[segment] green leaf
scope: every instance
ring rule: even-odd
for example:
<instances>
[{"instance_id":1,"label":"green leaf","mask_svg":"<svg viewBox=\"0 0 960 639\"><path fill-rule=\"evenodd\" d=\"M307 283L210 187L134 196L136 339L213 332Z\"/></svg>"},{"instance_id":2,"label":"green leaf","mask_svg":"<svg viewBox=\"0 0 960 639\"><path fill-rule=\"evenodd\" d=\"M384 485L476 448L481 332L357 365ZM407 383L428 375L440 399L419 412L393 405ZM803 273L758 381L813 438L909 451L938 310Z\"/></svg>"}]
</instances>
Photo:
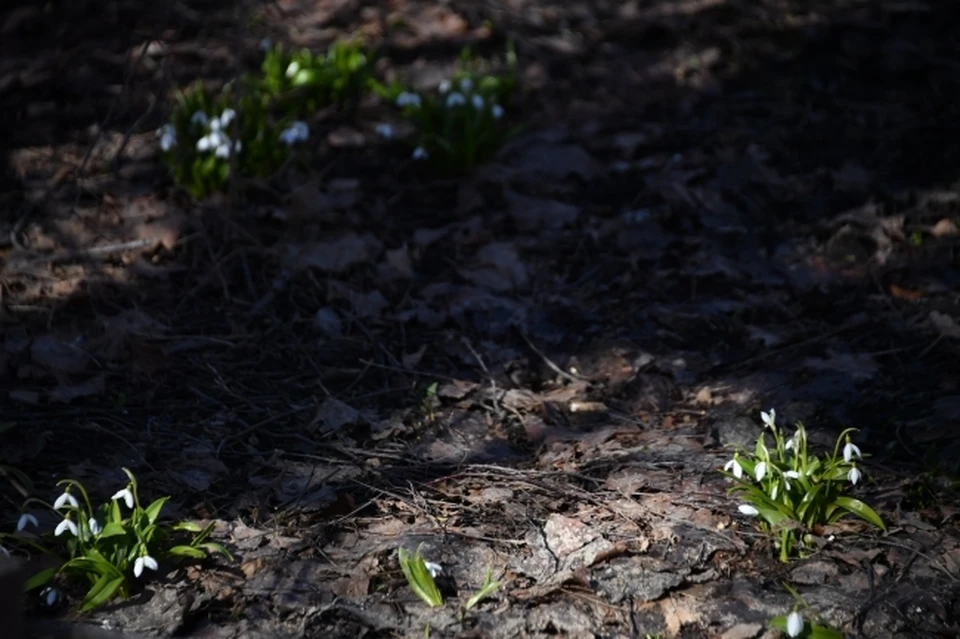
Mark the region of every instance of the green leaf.
<instances>
[{"instance_id":1,"label":"green leaf","mask_svg":"<svg viewBox=\"0 0 960 639\"><path fill-rule=\"evenodd\" d=\"M168 497L163 497L156 500L148 506L145 510L149 523L154 524L162 509L169 499L169 495Z\"/></svg>"},{"instance_id":2,"label":"green leaf","mask_svg":"<svg viewBox=\"0 0 960 639\"><path fill-rule=\"evenodd\" d=\"M415 555L411 556L407 550L401 547L398 551L399 564L412 590L426 603L431 607L439 607L443 605L443 599L432 576L429 572L420 553L422 545L418 548Z\"/></svg>"},{"instance_id":3,"label":"green leaf","mask_svg":"<svg viewBox=\"0 0 960 639\"><path fill-rule=\"evenodd\" d=\"M176 524L173 528L176 531L184 531L194 533L199 533L204 529L196 523L192 522L183 521Z\"/></svg>"},{"instance_id":4,"label":"green leaf","mask_svg":"<svg viewBox=\"0 0 960 639\"><path fill-rule=\"evenodd\" d=\"M86 594L81 604L81 611L90 611L109 601L120 587L124 584L125 580L124 576L116 577L105 573Z\"/></svg>"},{"instance_id":5,"label":"green leaf","mask_svg":"<svg viewBox=\"0 0 960 639\"><path fill-rule=\"evenodd\" d=\"M29 578L26 582L24 589L26 592L43 586L50 582L59 571L61 567L57 566L40 571Z\"/></svg>"},{"instance_id":6,"label":"green leaf","mask_svg":"<svg viewBox=\"0 0 960 639\"><path fill-rule=\"evenodd\" d=\"M127 534L127 529L120 523L114 521L110 521L104 526L102 531L99 536L101 540L119 536L123 536Z\"/></svg>"},{"instance_id":7,"label":"green leaf","mask_svg":"<svg viewBox=\"0 0 960 639\"><path fill-rule=\"evenodd\" d=\"M233 561L233 558L230 552L222 544L215 542L207 542L200 544L200 547L205 549L212 554L220 554L226 557L228 560Z\"/></svg>"},{"instance_id":8,"label":"green leaf","mask_svg":"<svg viewBox=\"0 0 960 639\"><path fill-rule=\"evenodd\" d=\"M465 605L465 610L470 610L478 604L482 600L490 596L500 587L500 583L492 581L491 571L488 568L484 582L480 589L473 595L469 598Z\"/></svg>"},{"instance_id":9,"label":"green leaf","mask_svg":"<svg viewBox=\"0 0 960 639\"><path fill-rule=\"evenodd\" d=\"M203 559L207 557L207 553L195 547L186 545L178 545L169 549L169 553L172 555L188 557L199 559Z\"/></svg>"},{"instance_id":10,"label":"green leaf","mask_svg":"<svg viewBox=\"0 0 960 639\"><path fill-rule=\"evenodd\" d=\"M887 530L883 521L877 513L871 508L858 499L844 496L841 496L836 498L834 503L845 510L878 527L885 531Z\"/></svg>"}]
</instances>

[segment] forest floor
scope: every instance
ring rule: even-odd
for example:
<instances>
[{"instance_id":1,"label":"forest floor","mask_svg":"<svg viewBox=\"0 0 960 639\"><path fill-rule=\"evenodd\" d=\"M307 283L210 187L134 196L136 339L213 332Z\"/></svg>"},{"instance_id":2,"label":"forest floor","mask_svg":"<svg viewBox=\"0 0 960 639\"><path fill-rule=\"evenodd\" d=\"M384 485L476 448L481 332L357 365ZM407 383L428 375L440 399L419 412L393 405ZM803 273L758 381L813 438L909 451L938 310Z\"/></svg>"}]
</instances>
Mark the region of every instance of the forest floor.
<instances>
[{"instance_id":1,"label":"forest floor","mask_svg":"<svg viewBox=\"0 0 960 639\"><path fill-rule=\"evenodd\" d=\"M131 630L200 637L774 637L768 621L793 609L795 589L816 616L852 637L956 637L960 631L960 83L960 4L930 0L689 0L279 1L268 4L102 0L16 6L0 18L0 110L7 129L0 189L0 420L0 463L23 471L45 500L67 476L106 500L135 472L147 500L169 494L171 516L216 524L214 536L235 555L189 566L163 563L133 598L78 618ZM156 129L169 117L172 91L198 78L225 80L258 64L260 39L323 50L332 40L360 32L382 50L381 73L431 87L452 71L463 46L490 57L515 42L523 94L514 117L526 130L495 162L460 180L435 180L412 168L408 150L374 135L378 110L317 116L309 172L294 177L291 190L185 202L156 158ZM773 408L784 428L802 420L814 445L827 451L847 426L867 458L854 494L882 514L887 532L848 518L820 536L814 555L785 565L752 519L742 516L721 472L736 441L751 446L761 431L759 412ZM424 556L442 566L447 606L430 609L405 585L396 550L423 545ZM0 525L12 532L23 498L14 485L0 480ZM502 587L462 616L458 608L489 572ZM62 604L34 614L75 617L77 594L68 590Z\"/></svg>"}]
</instances>

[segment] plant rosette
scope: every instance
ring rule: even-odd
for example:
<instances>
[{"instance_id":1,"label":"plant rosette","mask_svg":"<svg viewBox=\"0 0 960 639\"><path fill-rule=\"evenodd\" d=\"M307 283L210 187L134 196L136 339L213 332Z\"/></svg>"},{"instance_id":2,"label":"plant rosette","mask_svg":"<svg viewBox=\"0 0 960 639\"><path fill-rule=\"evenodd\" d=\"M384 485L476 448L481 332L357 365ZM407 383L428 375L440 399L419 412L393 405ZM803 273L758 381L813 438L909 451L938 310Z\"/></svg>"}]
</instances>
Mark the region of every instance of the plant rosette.
<instances>
[{"instance_id":1,"label":"plant rosette","mask_svg":"<svg viewBox=\"0 0 960 639\"><path fill-rule=\"evenodd\" d=\"M27 589L43 588L59 576L69 584L85 583L87 588L80 607L83 612L94 609L117 597L129 597L139 580L160 569L163 563L185 558L200 560L217 553L232 559L224 546L209 539L214 523L203 527L191 522L167 523L161 520L161 513L170 497L162 497L146 505L141 504L136 477L124 467L129 482L106 502L95 508L82 484L70 478L57 483L64 489L52 505L33 498L26 502L15 534L0 534L0 538L36 551L49 553L61 558L62 563L33 575L27 582ZM31 536L29 529L39 527L38 518L26 508L33 504L42 505L52 510L59 520L52 533Z\"/></svg>"},{"instance_id":2,"label":"plant rosette","mask_svg":"<svg viewBox=\"0 0 960 639\"><path fill-rule=\"evenodd\" d=\"M832 454L818 456L809 449L806 428L798 422L796 433L787 439L776 424L776 412L772 410L761 414L765 429L758 438L753 452L737 451L721 472L735 484L727 492L740 495L746 501L737 507L741 514L759 518L761 529L776 536L781 561L788 562L793 555L807 556L813 547L812 533L848 515L853 515L886 531L885 524L876 511L860 500L844 493L860 483L864 474L857 463L863 456L859 448L850 438L855 429L844 430L839 436ZM770 431L774 441L772 448L768 446L766 429Z\"/></svg>"}]
</instances>

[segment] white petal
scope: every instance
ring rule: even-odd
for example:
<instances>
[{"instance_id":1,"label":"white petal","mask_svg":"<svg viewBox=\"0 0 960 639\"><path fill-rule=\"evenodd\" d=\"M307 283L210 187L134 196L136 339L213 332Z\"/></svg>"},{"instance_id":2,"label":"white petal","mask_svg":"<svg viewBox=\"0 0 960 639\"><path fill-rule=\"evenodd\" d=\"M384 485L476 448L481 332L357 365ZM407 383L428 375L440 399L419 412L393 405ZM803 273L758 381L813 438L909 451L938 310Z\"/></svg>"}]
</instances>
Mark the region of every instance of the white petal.
<instances>
[{"instance_id":1,"label":"white petal","mask_svg":"<svg viewBox=\"0 0 960 639\"><path fill-rule=\"evenodd\" d=\"M269 50L272 46L272 43L269 37L265 37L260 41L259 46L260 50L265 51Z\"/></svg>"},{"instance_id":2,"label":"white petal","mask_svg":"<svg viewBox=\"0 0 960 639\"><path fill-rule=\"evenodd\" d=\"M790 450L794 448L796 444L795 445L795 440L794 438L790 438L785 444L785 450Z\"/></svg>"},{"instance_id":3,"label":"white petal","mask_svg":"<svg viewBox=\"0 0 960 639\"><path fill-rule=\"evenodd\" d=\"M191 117L191 124L200 124L204 126L208 125L208 117L206 113L202 111L196 111Z\"/></svg>"},{"instance_id":4,"label":"white petal","mask_svg":"<svg viewBox=\"0 0 960 639\"><path fill-rule=\"evenodd\" d=\"M287 68L285 74L287 78L292 78L298 73L300 69L300 64L296 61L292 61Z\"/></svg>"},{"instance_id":5,"label":"white petal","mask_svg":"<svg viewBox=\"0 0 960 639\"><path fill-rule=\"evenodd\" d=\"M776 414L775 409L771 408L769 413L761 411L761 418L764 423L767 427L773 428L775 424Z\"/></svg>"},{"instance_id":6,"label":"white petal","mask_svg":"<svg viewBox=\"0 0 960 639\"><path fill-rule=\"evenodd\" d=\"M474 94L471 100L474 108L479 110L484 107L484 101L482 96L478 94Z\"/></svg>"},{"instance_id":7,"label":"white petal","mask_svg":"<svg viewBox=\"0 0 960 639\"><path fill-rule=\"evenodd\" d=\"M80 508L77 501L69 492L65 492L58 497L53 506L55 510L62 508L67 504L74 508Z\"/></svg>"},{"instance_id":8,"label":"white petal","mask_svg":"<svg viewBox=\"0 0 960 639\"><path fill-rule=\"evenodd\" d=\"M221 114L219 118L220 125L226 129L236 116L236 112L231 108L226 108Z\"/></svg>"},{"instance_id":9,"label":"white petal","mask_svg":"<svg viewBox=\"0 0 960 639\"><path fill-rule=\"evenodd\" d=\"M855 454L856 458L862 458L861 452L858 446L849 441L844 447L843 452L843 457L845 462L851 462Z\"/></svg>"},{"instance_id":10,"label":"white petal","mask_svg":"<svg viewBox=\"0 0 960 639\"><path fill-rule=\"evenodd\" d=\"M848 473L847 477L850 482L854 485L858 483L862 476L862 474L859 469L854 466Z\"/></svg>"},{"instance_id":11,"label":"white petal","mask_svg":"<svg viewBox=\"0 0 960 639\"><path fill-rule=\"evenodd\" d=\"M468 78L463 78L459 84L461 91L465 92L469 92L473 87L473 82Z\"/></svg>"},{"instance_id":12,"label":"white petal","mask_svg":"<svg viewBox=\"0 0 960 639\"><path fill-rule=\"evenodd\" d=\"M738 509L742 514L750 516L755 516L759 514L759 512L754 506L747 504L743 504L738 507Z\"/></svg>"},{"instance_id":13,"label":"white petal","mask_svg":"<svg viewBox=\"0 0 960 639\"><path fill-rule=\"evenodd\" d=\"M157 571L158 567L158 562L151 556L147 555L142 558L143 566L151 570Z\"/></svg>"},{"instance_id":14,"label":"white petal","mask_svg":"<svg viewBox=\"0 0 960 639\"><path fill-rule=\"evenodd\" d=\"M424 561L425 566L432 577L435 578L442 573L442 566L434 562L428 561Z\"/></svg>"},{"instance_id":15,"label":"white petal","mask_svg":"<svg viewBox=\"0 0 960 639\"><path fill-rule=\"evenodd\" d=\"M491 112L494 119L501 119L505 112L503 106L496 104L492 106Z\"/></svg>"},{"instance_id":16,"label":"white petal","mask_svg":"<svg viewBox=\"0 0 960 639\"><path fill-rule=\"evenodd\" d=\"M449 80L443 80L438 87L438 91L442 94L449 92L451 88L451 84Z\"/></svg>"},{"instance_id":17,"label":"white petal","mask_svg":"<svg viewBox=\"0 0 960 639\"><path fill-rule=\"evenodd\" d=\"M76 524L72 521L68 519L63 519L58 525L55 530L55 536L59 536L68 530L75 536L78 536L78 530Z\"/></svg>"},{"instance_id":18,"label":"white petal","mask_svg":"<svg viewBox=\"0 0 960 639\"><path fill-rule=\"evenodd\" d=\"M801 616L798 612L794 611L787 616L787 634L791 637L797 637L803 629L805 624Z\"/></svg>"},{"instance_id":19,"label":"white petal","mask_svg":"<svg viewBox=\"0 0 960 639\"><path fill-rule=\"evenodd\" d=\"M0 555L7 556L5 557L9 557L11 556L9 550L4 547L4 546L0 545Z\"/></svg>"},{"instance_id":20,"label":"white petal","mask_svg":"<svg viewBox=\"0 0 960 639\"><path fill-rule=\"evenodd\" d=\"M98 535L103 530L95 518L91 517L88 522L88 527L93 535Z\"/></svg>"},{"instance_id":21,"label":"white petal","mask_svg":"<svg viewBox=\"0 0 960 639\"><path fill-rule=\"evenodd\" d=\"M466 101L465 97L460 93L455 93L448 94L446 101L446 106L450 108L461 105L465 105Z\"/></svg>"},{"instance_id":22,"label":"white petal","mask_svg":"<svg viewBox=\"0 0 960 639\"><path fill-rule=\"evenodd\" d=\"M755 470L755 476L757 481L761 481L765 477L766 473L766 469L767 467L766 463L762 461L756 465Z\"/></svg>"},{"instance_id":23,"label":"white petal","mask_svg":"<svg viewBox=\"0 0 960 639\"><path fill-rule=\"evenodd\" d=\"M134 500L132 492L127 487L117 492L110 498L115 501L122 498L126 504L128 508L132 509L134 504Z\"/></svg>"},{"instance_id":24,"label":"white petal","mask_svg":"<svg viewBox=\"0 0 960 639\"><path fill-rule=\"evenodd\" d=\"M208 151L212 146L212 142L211 135L201 137L196 144L196 150L202 152Z\"/></svg>"},{"instance_id":25,"label":"white petal","mask_svg":"<svg viewBox=\"0 0 960 639\"><path fill-rule=\"evenodd\" d=\"M429 155L426 149L421 146L417 146L414 150L412 154L413 159L417 160L428 159Z\"/></svg>"},{"instance_id":26,"label":"white petal","mask_svg":"<svg viewBox=\"0 0 960 639\"><path fill-rule=\"evenodd\" d=\"M384 138L388 139L392 138L393 134L392 126L386 123L382 123L377 125L375 132L380 136Z\"/></svg>"},{"instance_id":27,"label":"white petal","mask_svg":"<svg viewBox=\"0 0 960 639\"><path fill-rule=\"evenodd\" d=\"M38 521L35 516L29 513L25 513L20 516L17 525L17 531L20 532L26 528L27 524L31 524L35 527L39 527Z\"/></svg>"},{"instance_id":28,"label":"white petal","mask_svg":"<svg viewBox=\"0 0 960 639\"><path fill-rule=\"evenodd\" d=\"M143 557L138 557L135 561L133 570L135 577L139 578L142 574L144 565L144 561Z\"/></svg>"},{"instance_id":29,"label":"white petal","mask_svg":"<svg viewBox=\"0 0 960 639\"><path fill-rule=\"evenodd\" d=\"M788 471L784 472L784 476L790 478L795 479L799 479L800 475L797 471L789 470L791 471Z\"/></svg>"}]
</instances>

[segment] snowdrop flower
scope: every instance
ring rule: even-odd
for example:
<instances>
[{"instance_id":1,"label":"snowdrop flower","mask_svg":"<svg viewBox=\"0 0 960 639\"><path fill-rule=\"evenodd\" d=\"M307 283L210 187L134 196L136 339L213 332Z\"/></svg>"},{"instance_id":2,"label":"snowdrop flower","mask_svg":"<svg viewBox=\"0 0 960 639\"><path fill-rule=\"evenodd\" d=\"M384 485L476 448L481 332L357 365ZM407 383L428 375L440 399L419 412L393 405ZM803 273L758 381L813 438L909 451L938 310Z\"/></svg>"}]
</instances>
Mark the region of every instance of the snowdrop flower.
<instances>
[{"instance_id":1,"label":"snowdrop flower","mask_svg":"<svg viewBox=\"0 0 960 639\"><path fill-rule=\"evenodd\" d=\"M22 532L26 528L27 524L32 524L33 527L39 527L38 521L35 516L29 513L23 513L20 517L17 524L17 532Z\"/></svg>"},{"instance_id":2,"label":"snowdrop flower","mask_svg":"<svg viewBox=\"0 0 960 639\"><path fill-rule=\"evenodd\" d=\"M114 502L120 499L123 499L128 508L132 509L134 506L134 497L131 491L128 486L121 490L116 492L111 498Z\"/></svg>"},{"instance_id":3,"label":"snowdrop flower","mask_svg":"<svg viewBox=\"0 0 960 639\"><path fill-rule=\"evenodd\" d=\"M470 91L473 87L473 83L471 79L467 78L462 78L459 84L461 90L465 93Z\"/></svg>"},{"instance_id":4,"label":"snowdrop flower","mask_svg":"<svg viewBox=\"0 0 960 639\"><path fill-rule=\"evenodd\" d=\"M797 471L790 470L783 473L785 480L786 487L789 491L790 485L789 479L799 479L800 475Z\"/></svg>"},{"instance_id":5,"label":"snowdrop flower","mask_svg":"<svg viewBox=\"0 0 960 639\"><path fill-rule=\"evenodd\" d=\"M438 87L438 91L442 94L449 92L451 88L451 84L449 80L443 80Z\"/></svg>"},{"instance_id":6,"label":"snowdrop flower","mask_svg":"<svg viewBox=\"0 0 960 639\"><path fill-rule=\"evenodd\" d=\"M751 505L747 504L743 504L738 507L738 509L742 514L750 516L755 516L759 514L759 512L756 508Z\"/></svg>"},{"instance_id":7,"label":"snowdrop flower","mask_svg":"<svg viewBox=\"0 0 960 639\"><path fill-rule=\"evenodd\" d=\"M134 573L135 577L139 578L143 572L145 567L155 571L158 569L158 565L155 559L148 555L137 557L134 564Z\"/></svg>"},{"instance_id":8,"label":"snowdrop flower","mask_svg":"<svg viewBox=\"0 0 960 639\"><path fill-rule=\"evenodd\" d=\"M224 136L224 142L217 147L214 152L215 156L219 158L225 159L229 158L231 151L230 139ZM241 150L242 145L240 141L233 142L233 151L238 152Z\"/></svg>"},{"instance_id":9,"label":"snowdrop flower","mask_svg":"<svg viewBox=\"0 0 960 639\"><path fill-rule=\"evenodd\" d=\"M60 495L54 503L53 509L58 510L69 504L72 508L77 509L79 505L76 499L67 491Z\"/></svg>"},{"instance_id":10,"label":"snowdrop flower","mask_svg":"<svg viewBox=\"0 0 960 639\"><path fill-rule=\"evenodd\" d=\"M203 152L218 149L226 144L229 144L229 138L219 130L214 130L202 137L197 141L196 146L197 151Z\"/></svg>"},{"instance_id":11,"label":"snowdrop flower","mask_svg":"<svg viewBox=\"0 0 960 639\"><path fill-rule=\"evenodd\" d=\"M206 126L208 123L208 117L206 113L202 111L196 111L191 117L191 124L199 124L202 126Z\"/></svg>"},{"instance_id":12,"label":"snowdrop flower","mask_svg":"<svg viewBox=\"0 0 960 639\"><path fill-rule=\"evenodd\" d=\"M446 106L449 108L466 104L466 100L463 94L455 92L448 95L446 101Z\"/></svg>"},{"instance_id":13,"label":"snowdrop flower","mask_svg":"<svg viewBox=\"0 0 960 639\"><path fill-rule=\"evenodd\" d=\"M498 120L502 118L505 112L504 108L498 104L494 104L491 109L492 114L493 118Z\"/></svg>"},{"instance_id":14,"label":"snowdrop flower","mask_svg":"<svg viewBox=\"0 0 960 639\"><path fill-rule=\"evenodd\" d=\"M854 454L857 458L862 458L861 452L858 446L848 441L845 445L843 449L843 457L844 461L849 463L853 458Z\"/></svg>"},{"instance_id":15,"label":"snowdrop flower","mask_svg":"<svg viewBox=\"0 0 960 639\"><path fill-rule=\"evenodd\" d=\"M268 51L272 46L272 40L268 37L264 37L259 44L259 49L262 51Z\"/></svg>"},{"instance_id":16,"label":"snowdrop flower","mask_svg":"<svg viewBox=\"0 0 960 639\"><path fill-rule=\"evenodd\" d=\"M787 440L784 447L786 452L787 451L788 451L795 448L796 444L795 439L796 438L792 437L791 438Z\"/></svg>"},{"instance_id":17,"label":"snowdrop flower","mask_svg":"<svg viewBox=\"0 0 960 639\"><path fill-rule=\"evenodd\" d=\"M786 624L787 628L787 634L791 637L797 637L803 629L805 625L801 615L797 611L793 611L788 615Z\"/></svg>"},{"instance_id":18,"label":"snowdrop flower","mask_svg":"<svg viewBox=\"0 0 960 639\"><path fill-rule=\"evenodd\" d=\"M474 108L478 110L483 109L484 105L484 101L482 96L478 94L474 94L471 99Z\"/></svg>"},{"instance_id":19,"label":"snowdrop flower","mask_svg":"<svg viewBox=\"0 0 960 639\"><path fill-rule=\"evenodd\" d=\"M442 573L442 566L434 562L424 560L424 564L429 573L430 573L431 577L435 578Z\"/></svg>"},{"instance_id":20,"label":"snowdrop flower","mask_svg":"<svg viewBox=\"0 0 960 639\"><path fill-rule=\"evenodd\" d=\"M854 465L848 473L847 477L851 484L856 485L862 477L862 472Z\"/></svg>"},{"instance_id":21,"label":"snowdrop flower","mask_svg":"<svg viewBox=\"0 0 960 639\"><path fill-rule=\"evenodd\" d=\"M54 606L59 598L59 593L56 589L51 587L47 587L42 590L40 594L44 599L44 603L49 607Z\"/></svg>"},{"instance_id":22,"label":"snowdrop flower","mask_svg":"<svg viewBox=\"0 0 960 639\"><path fill-rule=\"evenodd\" d=\"M78 526L71 520L68 518L64 518L58 525L55 530L55 536L59 536L68 530L75 536L79 536Z\"/></svg>"},{"instance_id":23,"label":"snowdrop flower","mask_svg":"<svg viewBox=\"0 0 960 639\"><path fill-rule=\"evenodd\" d=\"M415 160L424 160L428 158L429 154L425 148L421 146L417 146L414 150L411 157Z\"/></svg>"},{"instance_id":24,"label":"snowdrop flower","mask_svg":"<svg viewBox=\"0 0 960 639\"><path fill-rule=\"evenodd\" d=\"M285 74L287 78L293 78L300 70L300 65L298 61L292 61L288 66L286 70Z\"/></svg>"},{"instance_id":25,"label":"snowdrop flower","mask_svg":"<svg viewBox=\"0 0 960 639\"><path fill-rule=\"evenodd\" d=\"M98 535L102 532L102 528L95 518L91 517L88 521L88 526L90 533L94 535Z\"/></svg>"},{"instance_id":26,"label":"snowdrop flower","mask_svg":"<svg viewBox=\"0 0 960 639\"><path fill-rule=\"evenodd\" d=\"M228 108L223 111L219 117L219 119L215 119L215 122L217 122L217 128L226 129L236 116L236 112L231 108ZM213 125L211 122L211 128Z\"/></svg>"},{"instance_id":27,"label":"snowdrop flower","mask_svg":"<svg viewBox=\"0 0 960 639\"><path fill-rule=\"evenodd\" d=\"M724 470L730 473L732 468L732 474L738 479L742 478L743 470L738 461L736 457L727 462L724 467Z\"/></svg>"},{"instance_id":28,"label":"snowdrop flower","mask_svg":"<svg viewBox=\"0 0 960 639\"><path fill-rule=\"evenodd\" d=\"M290 126L280 133L279 140L285 144L291 146L302 141L306 141L309 137L309 127L305 122L299 121L295 121Z\"/></svg>"},{"instance_id":29,"label":"snowdrop flower","mask_svg":"<svg viewBox=\"0 0 960 639\"><path fill-rule=\"evenodd\" d=\"M755 467L755 475L757 482L762 481L766 474L767 466L766 462L760 461Z\"/></svg>"},{"instance_id":30,"label":"snowdrop flower","mask_svg":"<svg viewBox=\"0 0 960 639\"><path fill-rule=\"evenodd\" d=\"M387 123L381 123L377 125L375 130L378 135L384 138L388 139L392 138L393 134L393 130L391 125Z\"/></svg>"},{"instance_id":31,"label":"snowdrop flower","mask_svg":"<svg viewBox=\"0 0 960 639\"><path fill-rule=\"evenodd\" d=\"M419 108L421 105L421 97L418 93L404 91L400 93L396 99L396 105L401 108L408 106L413 106Z\"/></svg>"},{"instance_id":32,"label":"snowdrop flower","mask_svg":"<svg viewBox=\"0 0 960 639\"><path fill-rule=\"evenodd\" d=\"M773 429L775 425L776 413L775 409L771 408L769 413L761 411L761 418L766 427Z\"/></svg>"},{"instance_id":33,"label":"snowdrop flower","mask_svg":"<svg viewBox=\"0 0 960 639\"><path fill-rule=\"evenodd\" d=\"M167 124L157 130L157 136L160 140L160 147L162 151L167 152L176 146L177 142L176 128L171 124Z\"/></svg>"}]
</instances>

